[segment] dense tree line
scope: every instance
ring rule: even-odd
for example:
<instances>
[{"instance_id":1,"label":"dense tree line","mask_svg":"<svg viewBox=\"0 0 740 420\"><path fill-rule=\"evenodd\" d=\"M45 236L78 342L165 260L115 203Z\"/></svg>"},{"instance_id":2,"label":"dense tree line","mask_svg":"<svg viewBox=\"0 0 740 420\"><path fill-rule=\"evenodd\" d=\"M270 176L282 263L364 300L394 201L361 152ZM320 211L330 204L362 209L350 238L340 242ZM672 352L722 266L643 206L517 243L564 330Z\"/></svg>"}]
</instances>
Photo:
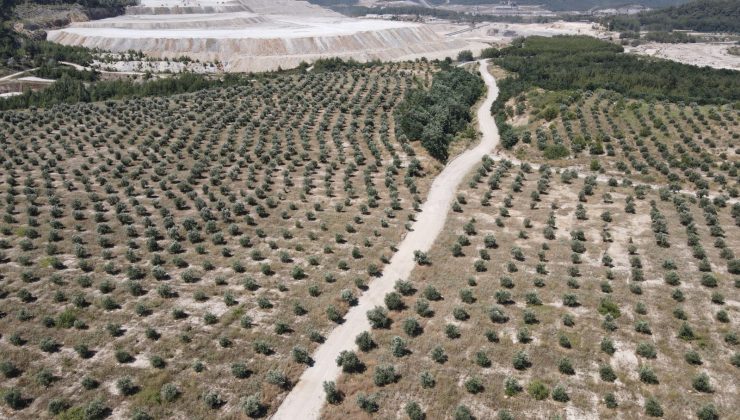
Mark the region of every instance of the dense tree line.
<instances>
[{"instance_id":1,"label":"dense tree line","mask_svg":"<svg viewBox=\"0 0 740 420\"><path fill-rule=\"evenodd\" d=\"M10 26L9 21L17 0L0 0L0 58L6 57L9 51L14 51L17 47L17 42L14 36L12 36L13 32Z\"/></svg>"},{"instance_id":2,"label":"dense tree line","mask_svg":"<svg viewBox=\"0 0 740 420\"><path fill-rule=\"evenodd\" d=\"M535 16L531 17L507 15L471 14L451 10L418 6L369 7L356 5L349 5L342 3L328 6L333 10L342 14L355 17L380 14L408 15L425 16L450 20L458 22L496 22L519 23L546 23L554 19L543 16Z\"/></svg>"},{"instance_id":3,"label":"dense tree line","mask_svg":"<svg viewBox=\"0 0 740 420\"><path fill-rule=\"evenodd\" d=\"M666 31L676 29L701 31L706 32L740 32L740 3L736 0L700 0L681 5L659 10L650 11L631 16L620 15L604 19L604 23L610 30L625 31L637 31L641 29Z\"/></svg>"},{"instance_id":4,"label":"dense tree line","mask_svg":"<svg viewBox=\"0 0 740 420\"><path fill-rule=\"evenodd\" d=\"M665 99L676 102L725 103L740 100L740 79L736 71L701 68L666 60L651 59L622 53L622 47L611 43L584 36L559 36L554 38L534 37L516 41L511 47L500 50L496 63L508 70L518 74L519 79L531 85L550 90L573 89L593 89L602 88L616 91L630 97Z\"/></svg>"},{"instance_id":5,"label":"dense tree line","mask_svg":"<svg viewBox=\"0 0 740 420\"><path fill-rule=\"evenodd\" d=\"M33 107L47 107L62 103L91 102L112 99L118 99L134 97L159 96L193 92L209 88L230 86L249 83L245 77L240 75L228 74L221 78L210 78L204 75L186 73L170 78L141 82L126 80L106 81L88 84L79 79L74 79L67 74L63 74L61 78L44 90L36 91L26 91L21 95L8 98L0 101L0 110Z\"/></svg>"},{"instance_id":6,"label":"dense tree line","mask_svg":"<svg viewBox=\"0 0 740 420\"><path fill-rule=\"evenodd\" d=\"M377 65L381 62L377 60L365 63L361 63L353 59L346 60L336 57L328 58L319 59L312 63L313 68L312 71L318 73L336 71L344 71ZM310 65L306 63L302 63L299 67L299 70L306 70Z\"/></svg>"},{"instance_id":7,"label":"dense tree line","mask_svg":"<svg viewBox=\"0 0 740 420\"><path fill-rule=\"evenodd\" d=\"M45 63L38 67L33 73L36 76L48 79L59 79L65 76L70 77L68 78L89 82L98 81L100 74L98 71L93 71L77 70L69 66L63 65L57 65L52 62Z\"/></svg>"},{"instance_id":8,"label":"dense tree line","mask_svg":"<svg viewBox=\"0 0 740 420\"><path fill-rule=\"evenodd\" d=\"M415 140L420 140L422 145L432 156L441 161L445 161L448 156L448 147L455 134L463 129L471 118L470 108L484 92L484 83L479 77L463 69L450 66L448 62L443 62L441 71L435 74L430 89L417 88L410 90L406 95L398 110L397 120L400 131L410 139Z\"/></svg>"},{"instance_id":9,"label":"dense tree line","mask_svg":"<svg viewBox=\"0 0 740 420\"><path fill-rule=\"evenodd\" d=\"M495 63L517 75L499 81L499 95L492 107L492 113L496 116L504 147L512 147L518 140L510 127L505 123L504 104L511 98L534 87L555 91L562 90L586 90L607 89L635 98L718 104L732 102L740 100L740 78L737 71L696 67L665 60L652 59L624 54L621 46L586 36L558 36L553 38L535 37L515 40L511 46L497 51L487 51L488 55L494 56Z\"/></svg>"},{"instance_id":10,"label":"dense tree line","mask_svg":"<svg viewBox=\"0 0 740 420\"><path fill-rule=\"evenodd\" d=\"M14 8L18 0L0 0L0 60L9 67L18 69L41 66L51 61L68 61L83 65L89 65L92 60L92 51L85 48L73 46L66 46L29 38L12 30L11 23Z\"/></svg>"}]
</instances>

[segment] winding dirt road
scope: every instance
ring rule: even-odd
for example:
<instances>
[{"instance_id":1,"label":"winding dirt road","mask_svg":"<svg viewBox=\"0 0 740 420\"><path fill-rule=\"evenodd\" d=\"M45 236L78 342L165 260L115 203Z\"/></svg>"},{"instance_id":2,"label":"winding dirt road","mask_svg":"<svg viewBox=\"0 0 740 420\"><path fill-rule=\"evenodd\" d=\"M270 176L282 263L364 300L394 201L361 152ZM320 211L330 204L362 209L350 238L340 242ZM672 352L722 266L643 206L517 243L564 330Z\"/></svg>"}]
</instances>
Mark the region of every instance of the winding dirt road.
<instances>
[{"instance_id":1,"label":"winding dirt road","mask_svg":"<svg viewBox=\"0 0 740 420\"><path fill-rule=\"evenodd\" d=\"M393 289L395 282L399 279L406 279L415 266L413 255L415 250L428 251L443 227L453 199L458 186L468 172L478 164L483 156L493 150L499 142L499 134L490 110L492 104L498 94L498 89L492 75L488 72L486 60L480 60L479 69L487 87L487 96L476 113L482 137L481 141L475 148L468 150L451 161L436 178L433 183L426 201L423 205L411 232L407 234L399 245L398 250L384 269L382 277L371 282L368 289L359 299L358 305L351 308L345 317L345 322L335 328L313 355L314 364L304 372L295 386L284 400L272 419L277 420L318 419L325 400L322 382L336 380L341 372L335 361L340 352L344 350L356 350L355 337L363 331L371 329L365 313L377 305L383 305L384 296Z\"/></svg>"},{"instance_id":2,"label":"winding dirt road","mask_svg":"<svg viewBox=\"0 0 740 420\"><path fill-rule=\"evenodd\" d=\"M34 71L38 69L38 68L39 67L25 70L18 72L2 77L0 77L0 82L11 80L26 73Z\"/></svg>"}]
</instances>

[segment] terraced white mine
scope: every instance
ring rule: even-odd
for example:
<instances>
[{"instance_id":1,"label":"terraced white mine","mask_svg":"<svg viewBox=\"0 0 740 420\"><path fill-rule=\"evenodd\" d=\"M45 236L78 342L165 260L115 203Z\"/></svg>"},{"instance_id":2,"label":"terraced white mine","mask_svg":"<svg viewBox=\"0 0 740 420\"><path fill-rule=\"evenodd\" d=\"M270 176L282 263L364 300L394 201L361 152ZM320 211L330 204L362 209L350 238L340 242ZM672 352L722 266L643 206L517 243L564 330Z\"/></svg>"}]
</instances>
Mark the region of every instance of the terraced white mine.
<instances>
[{"instance_id":1,"label":"terraced white mine","mask_svg":"<svg viewBox=\"0 0 740 420\"><path fill-rule=\"evenodd\" d=\"M223 2L170 0L146 0L139 6L129 8L127 15L95 21L76 23L67 28L49 32L48 40L67 45L78 45L118 52L138 50L157 58L172 58L186 56L203 61L221 61L226 71L263 71L296 66L303 61L310 62L323 57L351 58L360 61L379 60L400 60L426 56L430 58L441 58L455 55L458 51L469 47L467 42L457 39L444 39L426 25L408 22L349 18L303 1L291 0L244 0Z\"/></svg>"}]
</instances>

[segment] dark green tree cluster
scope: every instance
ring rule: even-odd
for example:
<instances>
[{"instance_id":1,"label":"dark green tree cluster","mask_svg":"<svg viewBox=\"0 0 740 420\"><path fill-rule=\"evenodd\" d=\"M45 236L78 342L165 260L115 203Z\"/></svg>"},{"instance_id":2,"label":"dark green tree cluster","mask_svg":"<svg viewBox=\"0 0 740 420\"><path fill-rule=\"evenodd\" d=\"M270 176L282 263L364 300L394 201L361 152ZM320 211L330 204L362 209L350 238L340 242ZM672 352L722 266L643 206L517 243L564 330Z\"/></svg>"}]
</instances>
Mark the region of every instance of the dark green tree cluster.
<instances>
[{"instance_id":1,"label":"dark green tree cluster","mask_svg":"<svg viewBox=\"0 0 740 420\"><path fill-rule=\"evenodd\" d=\"M327 58L316 60L313 64L313 71L318 73L322 72L335 71L341 71L350 70L356 68L361 68L367 65L358 62L352 59L345 61L337 57ZM307 63L304 67L308 67Z\"/></svg>"},{"instance_id":2,"label":"dark green tree cluster","mask_svg":"<svg viewBox=\"0 0 740 420\"><path fill-rule=\"evenodd\" d=\"M8 66L17 69L36 67L46 64L50 61L65 61L72 62L82 65L90 65L93 51L82 47L61 45L37 39L32 39L11 29L15 6L23 2L19 0L0 0L0 57L7 66L9 58L13 64ZM137 4L137 0L30 0L26 2L44 5L78 4L87 10L103 11L102 15L106 17L124 13L126 6Z\"/></svg>"},{"instance_id":3,"label":"dark green tree cluster","mask_svg":"<svg viewBox=\"0 0 740 420\"><path fill-rule=\"evenodd\" d=\"M342 14L355 17L360 16L384 14L427 16L459 22L466 22L473 23L485 21L486 22L498 22L521 23L528 22L545 23L554 20L553 18L544 16L499 15L466 13L457 11L439 8L432 8L421 6L380 6L370 7L353 4L353 0L311 0L312 3L324 5Z\"/></svg>"},{"instance_id":4,"label":"dark green tree cluster","mask_svg":"<svg viewBox=\"0 0 740 420\"><path fill-rule=\"evenodd\" d=\"M740 100L740 79L736 71L696 67L665 60L651 59L625 54L621 46L586 36L558 36L550 38L534 36L515 40L510 47L495 51L487 51L487 55L494 57L495 63L517 75L498 81L499 94L491 109L499 127L503 147L510 148L517 143L518 139L511 126L506 124L505 105L508 100L534 87L555 91L609 89L634 98L668 100L675 102L715 103L720 104Z\"/></svg>"},{"instance_id":5,"label":"dark green tree cluster","mask_svg":"<svg viewBox=\"0 0 740 420\"><path fill-rule=\"evenodd\" d=\"M740 80L736 71L701 68L666 60L651 59L623 53L620 46L586 36L558 36L553 38L531 37L513 43L511 47L500 50L496 63L508 70L517 73L519 81L548 90L579 89L594 90L600 88L616 91L626 96L637 98L704 103L726 103L740 100Z\"/></svg>"},{"instance_id":6,"label":"dark green tree cluster","mask_svg":"<svg viewBox=\"0 0 740 420\"><path fill-rule=\"evenodd\" d=\"M616 91L624 95L637 98L706 103L724 103L740 99L740 80L735 71L701 68L665 60L648 59L622 53L621 47L589 37L577 36L565 36L550 38L534 37L528 38L520 45L505 49L497 62L508 70L519 73L520 79L549 90L572 89L592 89L602 88Z\"/></svg>"},{"instance_id":7,"label":"dark green tree cluster","mask_svg":"<svg viewBox=\"0 0 740 420\"><path fill-rule=\"evenodd\" d=\"M72 78L66 74L46 89L38 91L26 91L21 95L5 99L0 104L0 110L32 107L47 107L62 103L91 102L112 99L153 96L163 96L194 92L204 89L249 84L245 76L230 74L220 78L210 78L203 75L188 73L184 73L176 77L154 80L142 83L128 80L105 81L87 85L81 80Z\"/></svg>"},{"instance_id":8,"label":"dark green tree cluster","mask_svg":"<svg viewBox=\"0 0 740 420\"><path fill-rule=\"evenodd\" d=\"M538 36L515 40L509 48L486 52L494 57L495 63L518 75L498 81L499 94L491 109L496 118L504 147L509 148L519 142L511 126L506 124L505 105L508 100L534 87L553 91L572 90L590 90L603 89L612 90L632 98L669 100L674 102L725 103L740 100L740 79L735 71L696 67L665 60L651 59L625 54L621 46L586 36L559 36L548 38Z\"/></svg>"},{"instance_id":9,"label":"dark green tree cluster","mask_svg":"<svg viewBox=\"0 0 740 420\"><path fill-rule=\"evenodd\" d=\"M62 65L58 65L51 63L45 63L32 73L36 76L49 79L60 79L65 76L69 78L89 82L98 81L100 73L96 71L77 70L69 66Z\"/></svg>"},{"instance_id":10,"label":"dark green tree cluster","mask_svg":"<svg viewBox=\"0 0 740 420\"><path fill-rule=\"evenodd\" d=\"M422 145L432 156L441 161L446 161L448 154L448 147L455 134L464 129L466 125L471 119L470 107L477 101L484 91L484 84L481 78L461 68L451 67L448 63L443 62L441 71L435 74L430 89L419 88L410 90L399 107L397 118L399 130L411 140L420 140Z\"/></svg>"},{"instance_id":11,"label":"dark green tree cluster","mask_svg":"<svg viewBox=\"0 0 740 420\"><path fill-rule=\"evenodd\" d=\"M9 21L12 15L12 12L18 0L0 0L0 58L6 58L12 56L9 54L16 50L18 46L16 38L13 35L12 29L10 27Z\"/></svg>"},{"instance_id":12,"label":"dark green tree cluster","mask_svg":"<svg viewBox=\"0 0 740 420\"><path fill-rule=\"evenodd\" d=\"M736 0L697 0L682 5L640 13L632 16L621 15L605 18L603 22L610 30L623 31L637 31L641 29L667 31L675 29L700 31L705 32L740 32L740 3Z\"/></svg>"},{"instance_id":13,"label":"dark green tree cluster","mask_svg":"<svg viewBox=\"0 0 740 420\"><path fill-rule=\"evenodd\" d=\"M67 46L53 43L43 40L33 39L13 31L10 26L10 14L4 11L4 15L0 15L0 58L3 64L15 69L38 67L54 62L63 61L71 62L85 66L89 65L93 59L93 50L77 46ZM8 59L12 59L13 65L9 64Z\"/></svg>"}]
</instances>

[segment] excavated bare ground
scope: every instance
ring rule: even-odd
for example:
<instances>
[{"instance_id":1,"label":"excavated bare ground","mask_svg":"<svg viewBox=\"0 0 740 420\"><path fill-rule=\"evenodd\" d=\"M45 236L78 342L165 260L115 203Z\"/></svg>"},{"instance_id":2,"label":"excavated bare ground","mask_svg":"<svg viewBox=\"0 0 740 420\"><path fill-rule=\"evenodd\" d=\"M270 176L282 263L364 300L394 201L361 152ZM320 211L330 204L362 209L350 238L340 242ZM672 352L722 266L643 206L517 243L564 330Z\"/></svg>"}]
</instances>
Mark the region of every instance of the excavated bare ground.
<instances>
[{"instance_id":1,"label":"excavated bare ground","mask_svg":"<svg viewBox=\"0 0 740 420\"><path fill-rule=\"evenodd\" d=\"M472 46L467 40L443 38L426 25L406 22L348 18L301 1L282 0L271 2L256 0L243 0L239 2L215 3L209 2L147 1L129 10L127 15L98 21L76 23L67 28L49 32L48 40L66 45L77 45L119 52L139 50L155 58L172 58L184 56L203 61L223 61L225 71L266 71L296 66L302 62L311 62L324 57L339 57L361 61L380 60L399 60L425 56L436 59L454 55L459 51ZM473 49L479 49L482 45L474 44Z\"/></svg>"}]
</instances>

